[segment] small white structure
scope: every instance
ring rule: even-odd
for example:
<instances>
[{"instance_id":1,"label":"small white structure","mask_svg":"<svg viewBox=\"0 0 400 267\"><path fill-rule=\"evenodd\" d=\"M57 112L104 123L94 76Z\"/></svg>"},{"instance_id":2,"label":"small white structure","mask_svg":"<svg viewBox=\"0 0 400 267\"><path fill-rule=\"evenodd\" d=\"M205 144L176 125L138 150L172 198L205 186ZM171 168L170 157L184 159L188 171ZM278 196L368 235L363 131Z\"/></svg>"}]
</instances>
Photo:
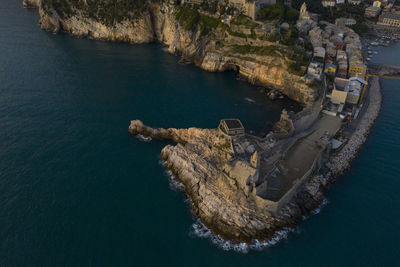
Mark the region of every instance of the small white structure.
<instances>
[{"instance_id":1,"label":"small white structure","mask_svg":"<svg viewBox=\"0 0 400 267\"><path fill-rule=\"evenodd\" d=\"M336 5L336 1L334 0L322 0L322 3L323 7L334 7Z\"/></svg>"},{"instance_id":2,"label":"small white structure","mask_svg":"<svg viewBox=\"0 0 400 267\"><path fill-rule=\"evenodd\" d=\"M321 78L323 71L323 65L321 63L317 62L311 62L309 65L308 70L307 68L307 73L310 77L314 79L321 80Z\"/></svg>"},{"instance_id":3,"label":"small white structure","mask_svg":"<svg viewBox=\"0 0 400 267\"><path fill-rule=\"evenodd\" d=\"M360 0L348 0L348 3L351 5L357 6L361 4L362 1Z\"/></svg>"},{"instance_id":4,"label":"small white structure","mask_svg":"<svg viewBox=\"0 0 400 267\"><path fill-rule=\"evenodd\" d=\"M347 55L345 51L341 50L337 50L337 52L336 57L337 61L342 61L342 60L347 62Z\"/></svg>"}]
</instances>

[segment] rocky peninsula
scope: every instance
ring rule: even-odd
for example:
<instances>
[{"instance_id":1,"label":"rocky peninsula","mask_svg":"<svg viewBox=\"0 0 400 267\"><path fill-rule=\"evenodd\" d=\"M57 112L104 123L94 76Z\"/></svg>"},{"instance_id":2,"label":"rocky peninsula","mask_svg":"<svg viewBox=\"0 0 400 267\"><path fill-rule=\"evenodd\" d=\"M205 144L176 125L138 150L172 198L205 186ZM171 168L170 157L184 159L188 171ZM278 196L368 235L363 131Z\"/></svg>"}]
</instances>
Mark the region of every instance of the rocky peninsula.
<instances>
[{"instance_id":1,"label":"rocky peninsula","mask_svg":"<svg viewBox=\"0 0 400 267\"><path fill-rule=\"evenodd\" d=\"M216 16L206 10L199 12L195 8L173 1L122 1L112 7L109 0L90 1L68 0L23 0L24 6L39 8L41 28L55 33L64 31L73 35L120 42L139 43L159 42L167 46L170 53L181 55L184 59L207 71L237 71L238 75L253 84L278 91L304 106L303 110L296 114L284 111L270 133L261 137L248 134L238 119L222 119L217 129L174 129L153 128L145 125L139 120L132 121L129 127L130 134L159 139L171 140L175 143L162 148L161 155L167 167L184 186L186 194L192 202L193 213L214 233L226 240L237 242L249 242L269 239L279 230L296 225L300 219L318 207L323 199L323 190L340 174L347 168L366 138L373 123L379 112L381 101L380 86L377 78L370 79L368 83L360 77L359 68L355 72L346 66L344 78L328 75L336 72L331 56L362 66L358 34L346 27L339 27L327 22L317 23L303 4L296 26L278 22L260 23L241 15L230 17ZM346 85L339 89L344 80ZM323 62L328 68L323 70ZM353 86L350 90L347 83Z\"/></svg>"},{"instance_id":2,"label":"rocky peninsula","mask_svg":"<svg viewBox=\"0 0 400 267\"><path fill-rule=\"evenodd\" d=\"M293 123L284 112L275 126L279 133L272 133L265 138L258 138L250 135L233 137L225 134L220 128L214 129L201 129L197 128L181 129L171 128L167 129L147 127L139 120L132 121L129 127L129 132L134 135L140 135L151 138L172 140L177 145L168 145L161 150L161 158L166 162L166 166L184 186L185 192L191 200L193 214L200 219L211 231L224 239L236 242L252 242L256 240L266 240L274 236L276 232L285 228L295 226L301 219L319 206L323 200L323 191L342 173L349 167L352 160L365 141L372 126L379 113L381 102L379 79L373 78L369 86L370 96L366 102L368 106L360 116L357 126L352 132L346 144L337 152L324 151L318 159L318 167L313 166L304 178L296 179L294 183L300 185L293 192L287 190L281 199L276 200L264 195L265 191L263 187L269 183L260 183L261 178L265 176L265 168L277 157L281 160L287 160L284 155L290 155L290 148L285 153L280 153L290 142L292 147L302 144L304 136L310 136L319 131L311 130L312 134L307 133L293 136L289 138ZM286 172L290 172L290 166L286 166ZM304 160L299 160L299 164L305 164ZM248 179L257 176L257 180ZM282 163L278 168L285 168ZM323 150L330 147L326 145Z\"/></svg>"}]
</instances>

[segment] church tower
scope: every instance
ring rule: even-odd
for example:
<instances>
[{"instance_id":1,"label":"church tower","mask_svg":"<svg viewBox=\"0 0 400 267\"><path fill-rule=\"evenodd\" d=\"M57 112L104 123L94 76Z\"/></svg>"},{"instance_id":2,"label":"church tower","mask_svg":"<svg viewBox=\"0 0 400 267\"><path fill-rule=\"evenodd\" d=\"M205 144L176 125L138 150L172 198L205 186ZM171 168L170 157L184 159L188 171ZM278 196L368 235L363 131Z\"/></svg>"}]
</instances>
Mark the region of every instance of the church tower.
<instances>
[{"instance_id":1,"label":"church tower","mask_svg":"<svg viewBox=\"0 0 400 267\"><path fill-rule=\"evenodd\" d=\"M307 10L307 7L305 2L303 2L302 7L301 5L299 19L302 20L306 20L310 19L310 16Z\"/></svg>"}]
</instances>

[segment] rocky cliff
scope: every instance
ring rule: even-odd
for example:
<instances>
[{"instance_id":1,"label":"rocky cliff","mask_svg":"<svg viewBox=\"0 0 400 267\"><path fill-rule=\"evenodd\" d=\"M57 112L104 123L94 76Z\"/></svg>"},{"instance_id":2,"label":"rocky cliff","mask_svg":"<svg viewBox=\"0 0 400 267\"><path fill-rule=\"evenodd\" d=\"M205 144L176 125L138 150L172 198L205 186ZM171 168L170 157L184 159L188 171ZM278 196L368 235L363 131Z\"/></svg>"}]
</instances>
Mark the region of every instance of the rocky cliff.
<instances>
[{"instance_id":1,"label":"rocky cliff","mask_svg":"<svg viewBox=\"0 0 400 267\"><path fill-rule=\"evenodd\" d=\"M129 125L129 132L133 134L139 134L149 137L161 139L171 139L178 145L169 145L163 148L161 155L167 166L175 175L178 180L184 184L186 193L192 202L192 209L195 216L201 219L203 223L215 233L217 233L225 239L248 242L256 238L263 239L270 238L276 231L294 223L294 219L287 217L274 217L266 207L269 203L265 200L255 195L255 191L249 192L241 186L238 181L224 174L223 169L226 164L231 158L233 151L230 137L222 134L219 130L191 128L187 129L163 129L146 127L141 121L135 120Z\"/></svg>"},{"instance_id":2,"label":"rocky cliff","mask_svg":"<svg viewBox=\"0 0 400 267\"><path fill-rule=\"evenodd\" d=\"M35 8L39 8L41 3L41 0L23 0L23 5L24 7Z\"/></svg>"},{"instance_id":3,"label":"rocky cliff","mask_svg":"<svg viewBox=\"0 0 400 267\"><path fill-rule=\"evenodd\" d=\"M288 72L288 63L286 47L255 38L242 38L231 36L226 25L214 18L201 15L205 22L193 28L176 18L180 6L164 1L149 2L140 6L129 7L124 11L124 6L118 7L114 10L107 5L109 0L92 1L86 0L53 0L24 0L24 6L39 6L41 28L54 32L62 30L76 36L87 36L98 39L135 43L159 42L166 45L171 53L180 54L187 60L208 71L224 71L231 70L238 71L239 75L254 84L279 90L293 100L305 104L313 103L316 95L313 88L308 87L304 78ZM239 48L257 47L258 51L244 51ZM133 1L133 3L139 3L144 1Z\"/></svg>"}]
</instances>

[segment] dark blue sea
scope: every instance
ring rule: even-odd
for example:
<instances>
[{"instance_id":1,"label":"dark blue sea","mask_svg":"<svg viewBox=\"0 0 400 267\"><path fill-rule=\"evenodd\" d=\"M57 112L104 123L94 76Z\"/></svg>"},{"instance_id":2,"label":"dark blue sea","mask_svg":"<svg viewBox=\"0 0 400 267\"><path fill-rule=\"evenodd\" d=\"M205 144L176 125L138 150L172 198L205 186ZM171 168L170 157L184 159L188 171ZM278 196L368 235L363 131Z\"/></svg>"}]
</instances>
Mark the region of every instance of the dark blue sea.
<instances>
[{"instance_id":1,"label":"dark blue sea","mask_svg":"<svg viewBox=\"0 0 400 267\"><path fill-rule=\"evenodd\" d=\"M319 213L306 219L294 230L284 234L285 238L261 250L232 248L229 244L216 244L209 238L200 237L194 228L199 224L191 215L190 206L183 193L174 187L170 177L158 160L160 151L167 143L163 141L145 142L128 134L129 120L140 119L150 126L169 127L217 127L220 118L239 117L247 129L259 132L267 131L278 118L282 108L292 109L294 104L286 100L272 102L258 89L236 79L235 73L207 73L191 65L179 65L179 58L168 54L162 46L154 44L140 46L74 38L64 34L55 35L40 30L37 10L22 9L22 0L2 0L0 7L0 266L399 266L400 245L400 160L400 80L383 80L384 106L368 140L350 169L327 192L326 204ZM400 62L400 46L395 46L382 51L380 58Z\"/></svg>"}]
</instances>

